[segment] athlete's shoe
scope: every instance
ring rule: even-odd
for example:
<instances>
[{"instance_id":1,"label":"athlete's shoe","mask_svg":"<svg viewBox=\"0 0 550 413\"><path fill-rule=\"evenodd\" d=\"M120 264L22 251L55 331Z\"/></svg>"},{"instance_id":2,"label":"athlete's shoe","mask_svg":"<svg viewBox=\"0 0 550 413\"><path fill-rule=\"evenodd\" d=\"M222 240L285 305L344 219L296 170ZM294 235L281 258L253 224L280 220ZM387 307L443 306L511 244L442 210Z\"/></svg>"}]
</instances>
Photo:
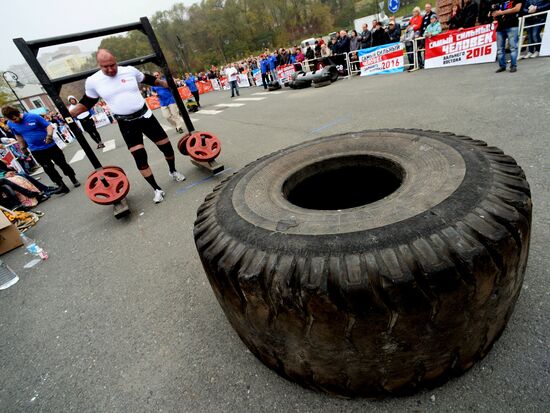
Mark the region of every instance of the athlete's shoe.
<instances>
[{"instance_id":1,"label":"athlete's shoe","mask_svg":"<svg viewBox=\"0 0 550 413\"><path fill-rule=\"evenodd\" d=\"M159 203L163 201L164 200L165 192L160 189L156 189L154 192L154 203Z\"/></svg>"},{"instance_id":2,"label":"athlete's shoe","mask_svg":"<svg viewBox=\"0 0 550 413\"><path fill-rule=\"evenodd\" d=\"M180 182L186 179L184 175L177 171L173 171L175 172L170 172L169 174L173 179L174 181L179 182Z\"/></svg>"}]
</instances>

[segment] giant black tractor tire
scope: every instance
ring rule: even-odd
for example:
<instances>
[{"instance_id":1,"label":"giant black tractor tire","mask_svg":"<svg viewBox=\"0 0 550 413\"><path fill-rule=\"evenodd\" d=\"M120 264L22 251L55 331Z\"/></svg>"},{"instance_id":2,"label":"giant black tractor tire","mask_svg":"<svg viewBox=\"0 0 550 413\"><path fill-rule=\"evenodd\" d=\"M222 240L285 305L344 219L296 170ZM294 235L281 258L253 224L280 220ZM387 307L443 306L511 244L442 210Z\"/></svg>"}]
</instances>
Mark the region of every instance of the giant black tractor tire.
<instances>
[{"instance_id":1,"label":"giant black tractor tire","mask_svg":"<svg viewBox=\"0 0 550 413\"><path fill-rule=\"evenodd\" d=\"M339 77L339 73L335 65L329 65L331 66L327 66L322 69L323 73L325 73L330 77L330 81L333 82L337 81Z\"/></svg>"},{"instance_id":2,"label":"giant black tractor tire","mask_svg":"<svg viewBox=\"0 0 550 413\"><path fill-rule=\"evenodd\" d=\"M307 81L300 81L294 80L290 82L289 83L289 87L292 89L302 89L310 87L312 83L311 80Z\"/></svg>"},{"instance_id":3,"label":"giant black tractor tire","mask_svg":"<svg viewBox=\"0 0 550 413\"><path fill-rule=\"evenodd\" d=\"M520 293L528 256L532 207L529 187L523 171L513 158L479 140L433 131L409 130L376 130L326 137L281 150L253 162L217 186L199 209L194 231L197 249L216 297L232 326L251 351L265 364L283 376L312 389L338 395L372 397L408 393L422 387L436 385L464 371L486 355L504 329Z\"/></svg>"},{"instance_id":4,"label":"giant black tractor tire","mask_svg":"<svg viewBox=\"0 0 550 413\"><path fill-rule=\"evenodd\" d=\"M278 90L282 88L280 83L278 82L280 81L273 81L268 84L268 89L269 91L273 91Z\"/></svg>"},{"instance_id":5,"label":"giant black tractor tire","mask_svg":"<svg viewBox=\"0 0 550 413\"><path fill-rule=\"evenodd\" d=\"M327 86L331 85L332 82L330 80L326 80L324 81L314 82L312 83L314 88L318 88Z\"/></svg>"}]
</instances>

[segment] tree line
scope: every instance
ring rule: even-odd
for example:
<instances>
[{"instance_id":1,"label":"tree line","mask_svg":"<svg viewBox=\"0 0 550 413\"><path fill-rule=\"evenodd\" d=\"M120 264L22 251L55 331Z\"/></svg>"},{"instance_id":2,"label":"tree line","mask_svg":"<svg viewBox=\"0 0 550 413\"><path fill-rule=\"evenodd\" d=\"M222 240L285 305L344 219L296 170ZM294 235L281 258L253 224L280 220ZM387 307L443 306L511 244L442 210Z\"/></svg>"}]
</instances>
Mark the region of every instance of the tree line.
<instances>
[{"instance_id":1,"label":"tree line","mask_svg":"<svg viewBox=\"0 0 550 413\"><path fill-rule=\"evenodd\" d=\"M188 6L178 2L168 10L155 12L150 20L173 74L180 76L185 72L195 72L207 69L214 65L221 65L248 57L252 54L257 55L266 48L284 47L296 44L306 38L322 36L334 31L353 28L353 19L380 12L379 0L272 0L267 2L263 0L204 0ZM100 47L111 50L121 61L152 53L146 36L137 30L126 34L107 37L101 41ZM83 88L83 81L63 86L62 96L81 95ZM83 69L95 68L95 55L90 57ZM146 64L141 69L151 72L157 69L153 64ZM418 3L420 0L401 0L402 7L407 4Z\"/></svg>"},{"instance_id":2,"label":"tree line","mask_svg":"<svg viewBox=\"0 0 550 413\"><path fill-rule=\"evenodd\" d=\"M295 44L306 38L326 35L330 32L342 29L351 29L355 18L379 12L379 0L272 0L268 2L261 0L203 0L190 6L178 3L168 10L156 12L151 18L151 22L171 68L177 73L184 71L199 71L208 68L213 64L218 65L238 60L253 54L257 54L266 48L284 47ZM138 32L132 32L124 36L113 36L102 40L101 47L110 49L122 60L151 53L146 37ZM413 2L416 0L403 0L402 4Z\"/></svg>"}]
</instances>

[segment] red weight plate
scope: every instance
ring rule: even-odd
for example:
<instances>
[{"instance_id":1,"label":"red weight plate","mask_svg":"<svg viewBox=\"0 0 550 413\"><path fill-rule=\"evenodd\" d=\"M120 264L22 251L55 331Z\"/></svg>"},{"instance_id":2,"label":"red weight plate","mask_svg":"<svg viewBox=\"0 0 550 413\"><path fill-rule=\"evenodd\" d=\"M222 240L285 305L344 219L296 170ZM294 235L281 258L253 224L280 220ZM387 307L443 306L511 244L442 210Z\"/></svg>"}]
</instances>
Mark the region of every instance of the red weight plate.
<instances>
[{"instance_id":1,"label":"red weight plate","mask_svg":"<svg viewBox=\"0 0 550 413\"><path fill-rule=\"evenodd\" d=\"M116 166L103 166L102 168L103 170L108 169L115 169L121 172L125 175L125 174L124 170L120 167ZM97 171L92 171L89 176L88 178L97 173Z\"/></svg>"},{"instance_id":2,"label":"red weight plate","mask_svg":"<svg viewBox=\"0 0 550 413\"><path fill-rule=\"evenodd\" d=\"M190 135L189 133L185 133L179 141L178 144L178 149L181 154L187 156L188 154L186 146L186 143Z\"/></svg>"},{"instance_id":3,"label":"red weight plate","mask_svg":"<svg viewBox=\"0 0 550 413\"><path fill-rule=\"evenodd\" d=\"M189 155L190 156L197 161L201 161L206 162L214 160L221 152L221 144L218 138L213 134L206 132L193 132L187 140L186 143L186 148Z\"/></svg>"},{"instance_id":4,"label":"red weight plate","mask_svg":"<svg viewBox=\"0 0 550 413\"><path fill-rule=\"evenodd\" d=\"M123 199L128 194L130 187L129 181L124 172L121 168L114 166L108 166L94 172L87 179L85 188L88 198L95 203L102 205L108 205L113 204ZM103 177L108 186L106 186L102 179Z\"/></svg>"}]
</instances>

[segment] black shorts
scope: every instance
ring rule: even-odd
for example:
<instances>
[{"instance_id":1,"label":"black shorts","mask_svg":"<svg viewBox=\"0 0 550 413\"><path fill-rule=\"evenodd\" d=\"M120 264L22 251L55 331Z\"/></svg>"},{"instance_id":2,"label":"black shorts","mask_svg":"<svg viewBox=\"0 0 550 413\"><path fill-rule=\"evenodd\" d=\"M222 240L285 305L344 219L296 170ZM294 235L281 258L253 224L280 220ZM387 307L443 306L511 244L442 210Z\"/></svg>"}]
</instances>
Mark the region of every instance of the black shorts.
<instances>
[{"instance_id":1,"label":"black shorts","mask_svg":"<svg viewBox=\"0 0 550 413\"><path fill-rule=\"evenodd\" d=\"M143 145L143 133L153 142L157 142L168 137L166 133L154 115L148 118L142 117L138 119L130 121L118 120L119 129L128 148L138 145Z\"/></svg>"}]
</instances>

